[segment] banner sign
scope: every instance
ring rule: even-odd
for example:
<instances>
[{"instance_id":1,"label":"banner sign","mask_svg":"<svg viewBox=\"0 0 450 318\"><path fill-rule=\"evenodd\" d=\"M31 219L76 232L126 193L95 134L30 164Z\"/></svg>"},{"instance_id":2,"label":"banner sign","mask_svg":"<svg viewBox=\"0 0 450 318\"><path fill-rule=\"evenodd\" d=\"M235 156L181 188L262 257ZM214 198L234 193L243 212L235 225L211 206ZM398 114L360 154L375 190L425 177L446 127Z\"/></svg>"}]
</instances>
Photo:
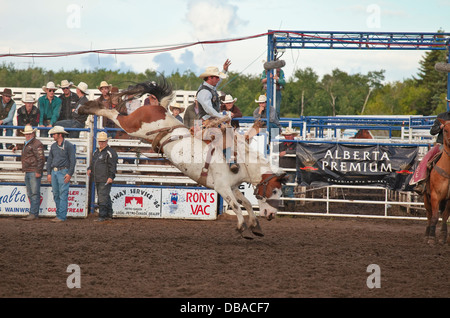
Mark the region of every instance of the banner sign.
<instances>
[{"instance_id":1,"label":"banner sign","mask_svg":"<svg viewBox=\"0 0 450 318\"><path fill-rule=\"evenodd\" d=\"M9 216L26 216L29 214L30 204L26 191L26 186L7 186L5 185L0 187L0 215ZM87 217L86 187L69 187L68 208L67 217ZM51 186L41 185L40 189L41 193L40 198L41 202L39 216L56 216L56 207L53 199L53 195Z\"/></svg>"},{"instance_id":2,"label":"banner sign","mask_svg":"<svg viewBox=\"0 0 450 318\"><path fill-rule=\"evenodd\" d=\"M123 187L112 187L111 192L111 196L114 214L115 217L131 217L154 218L194 219L205 220L216 220L218 195L214 190L200 188L196 189L175 188Z\"/></svg>"},{"instance_id":3,"label":"banner sign","mask_svg":"<svg viewBox=\"0 0 450 318\"><path fill-rule=\"evenodd\" d=\"M418 147L400 147L396 146L362 145L322 144L305 144L297 143L297 169L299 176L299 184L308 185L316 185L320 186L336 184L339 185L368 185L385 186L391 189L401 189L405 190L408 188L407 184L412 176L416 163L416 157L418 153Z\"/></svg>"}]
</instances>

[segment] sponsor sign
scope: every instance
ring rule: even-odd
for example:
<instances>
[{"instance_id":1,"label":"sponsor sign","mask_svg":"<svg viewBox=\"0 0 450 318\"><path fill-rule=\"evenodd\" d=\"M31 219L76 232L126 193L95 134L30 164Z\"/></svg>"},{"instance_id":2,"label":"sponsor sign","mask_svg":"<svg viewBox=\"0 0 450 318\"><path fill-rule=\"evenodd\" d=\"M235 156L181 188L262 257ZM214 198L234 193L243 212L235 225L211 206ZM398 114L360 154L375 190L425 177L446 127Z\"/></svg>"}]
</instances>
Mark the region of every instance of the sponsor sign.
<instances>
[{"instance_id":1,"label":"sponsor sign","mask_svg":"<svg viewBox=\"0 0 450 318\"><path fill-rule=\"evenodd\" d=\"M2 186L0 189L0 215L11 216L25 216L29 214L30 204L26 191L26 186ZM87 215L86 202L86 188L80 187L69 187L68 206L68 210L67 217L84 217ZM56 207L53 199L53 195L51 186L41 185L40 216L56 216Z\"/></svg>"}]
</instances>

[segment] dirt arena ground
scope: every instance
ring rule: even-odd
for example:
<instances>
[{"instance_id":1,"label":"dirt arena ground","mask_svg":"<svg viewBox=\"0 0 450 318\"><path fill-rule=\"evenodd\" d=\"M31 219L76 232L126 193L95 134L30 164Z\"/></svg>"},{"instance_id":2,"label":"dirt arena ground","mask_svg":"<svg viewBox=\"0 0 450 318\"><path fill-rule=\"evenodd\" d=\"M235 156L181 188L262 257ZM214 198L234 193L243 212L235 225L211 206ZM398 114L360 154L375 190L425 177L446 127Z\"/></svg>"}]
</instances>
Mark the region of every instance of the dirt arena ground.
<instances>
[{"instance_id":1,"label":"dirt arena ground","mask_svg":"<svg viewBox=\"0 0 450 318\"><path fill-rule=\"evenodd\" d=\"M0 298L135 298L229 298L416 298L448 297L450 286L448 263L450 259L450 245L427 246L423 241L425 221L382 220L335 218L278 217L272 221L260 220L266 237L243 240L235 230L235 216L221 216L215 221L164 220L156 219L115 219L104 223L95 222L93 214L86 219L70 219L66 222L55 224L44 218L30 223L14 217L0 217ZM70 263L80 266L81 288L68 288L66 280L72 272L66 272ZM369 264L378 264L380 271L381 287L372 289L367 286L367 278L373 273L367 271Z\"/></svg>"}]
</instances>

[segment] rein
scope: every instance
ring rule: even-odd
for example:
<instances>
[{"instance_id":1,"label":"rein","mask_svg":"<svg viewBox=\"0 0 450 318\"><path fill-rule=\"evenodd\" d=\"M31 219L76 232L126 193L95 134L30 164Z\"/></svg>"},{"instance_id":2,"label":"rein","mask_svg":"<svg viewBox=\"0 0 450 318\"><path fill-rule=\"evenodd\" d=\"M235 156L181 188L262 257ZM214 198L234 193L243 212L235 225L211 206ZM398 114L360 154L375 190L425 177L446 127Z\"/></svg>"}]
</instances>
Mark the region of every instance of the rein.
<instances>
[{"instance_id":1,"label":"rein","mask_svg":"<svg viewBox=\"0 0 450 318\"><path fill-rule=\"evenodd\" d=\"M260 200L264 201L274 208L278 209L280 202L280 200L270 199L272 200L266 198L265 194L267 189L267 186L270 180L276 177L275 173L274 175L273 173L271 176L264 180L260 182L255 186L254 190L254 194L257 199ZM262 196L258 194L258 190L262 185L263 187L263 194Z\"/></svg>"}]
</instances>

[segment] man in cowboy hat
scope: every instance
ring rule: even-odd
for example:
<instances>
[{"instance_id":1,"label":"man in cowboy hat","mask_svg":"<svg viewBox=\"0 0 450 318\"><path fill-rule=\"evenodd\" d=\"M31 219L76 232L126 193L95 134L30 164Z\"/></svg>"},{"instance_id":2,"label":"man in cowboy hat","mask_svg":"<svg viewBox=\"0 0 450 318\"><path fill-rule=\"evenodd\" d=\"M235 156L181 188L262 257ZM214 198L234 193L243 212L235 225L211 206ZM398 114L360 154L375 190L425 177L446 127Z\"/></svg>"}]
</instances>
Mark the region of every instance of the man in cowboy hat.
<instances>
[{"instance_id":1,"label":"man in cowboy hat","mask_svg":"<svg viewBox=\"0 0 450 318\"><path fill-rule=\"evenodd\" d=\"M296 151L297 143L289 140L294 140L297 135L298 137L299 132L289 127L288 127L281 133L282 138L289 141L280 142L278 152L279 150L279 166L282 168L292 169L296 169ZM294 198L294 187L283 183L282 188L283 196L290 198ZM294 183L296 178L296 172L292 171L286 170L286 178L287 183ZM295 207L295 201L290 200L286 200L284 203L285 209L288 211L293 211ZM288 156L293 155L295 156Z\"/></svg>"},{"instance_id":2,"label":"man in cowboy hat","mask_svg":"<svg viewBox=\"0 0 450 318\"><path fill-rule=\"evenodd\" d=\"M108 137L105 132L101 132L97 135L97 139L99 146L94 153L92 159L91 163L87 171L88 176L92 176L97 192L99 208L99 217L97 221L103 221L112 219L113 213L111 198L110 197L111 187L116 174L118 157L117 152L108 145Z\"/></svg>"},{"instance_id":3,"label":"man in cowboy hat","mask_svg":"<svg viewBox=\"0 0 450 318\"><path fill-rule=\"evenodd\" d=\"M179 115L184 112L185 108L179 104L177 103L172 104L174 105L169 106L169 108L172 113L172 115L182 123L183 123L183 118Z\"/></svg>"},{"instance_id":4,"label":"man in cowboy hat","mask_svg":"<svg viewBox=\"0 0 450 318\"><path fill-rule=\"evenodd\" d=\"M25 104L22 107L18 108L17 113L17 125L20 126L25 126L29 124L30 125L34 127L38 126L39 122L40 112L37 106L35 106L36 101L33 97L29 96L24 97L21 101Z\"/></svg>"},{"instance_id":5,"label":"man in cowboy hat","mask_svg":"<svg viewBox=\"0 0 450 318\"><path fill-rule=\"evenodd\" d=\"M102 81L98 87L97 87L101 93L101 96L96 100L102 103L106 109L112 109L113 107L112 101L111 94L112 85L107 83L106 81ZM103 117L103 127L106 128L115 128L115 125L113 121L105 117ZM107 133L109 137L115 137L116 132L114 131L108 131Z\"/></svg>"},{"instance_id":6,"label":"man in cowboy hat","mask_svg":"<svg viewBox=\"0 0 450 318\"><path fill-rule=\"evenodd\" d=\"M200 86L197 92L196 96L199 103L200 114L200 118L204 120L213 117L224 117L220 113L220 101L219 96L216 89L222 80L227 77L226 72L227 74L229 66L231 63L231 61L227 59L223 66L223 72L220 72L217 67L207 67L205 71L199 77L203 79L203 83Z\"/></svg>"},{"instance_id":7,"label":"man in cowboy hat","mask_svg":"<svg viewBox=\"0 0 450 318\"><path fill-rule=\"evenodd\" d=\"M57 88L53 82L48 82L47 85L42 87L46 94L42 96L38 99L38 107L40 111L40 121L39 126L44 127L51 127L55 124L59 117L62 103L61 99L55 96ZM41 130L41 136L46 137L48 136L48 130Z\"/></svg>"},{"instance_id":8,"label":"man in cowboy hat","mask_svg":"<svg viewBox=\"0 0 450 318\"><path fill-rule=\"evenodd\" d=\"M267 111L267 97L264 95L260 95L257 100L254 101L258 104L258 107L254 110L253 115L256 121L257 120L263 120L267 118L266 109ZM269 116L269 123L268 127L271 129L280 129L281 125L279 124L279 120L277 115L273 108L271 109Z\"/></svg>"},{"instance_id":9,"label":"man in cowboy hat","mask_svg":"<svg viewBox=\"0 0 450 318\"><path fill-rule=\"evenodd\" d=\"M47 180L51 182L54 200L56 207L56 218L52 220L55 222L60 222L65 221L67 216L68 198L70 180L75 170L76 158L75 146L64 138L68 133L60 126L54 126L49 132L55 141L51 146L47 161Z\"/></svg>"},{"instance_id":10,"label":"man in cowboy hat","mask_svg":"<svg viewBox=\"0 0 450 318\"><path fill-rule=\"evenodd\" d=\"M72 113L74 110L76 106L77 102L79 98L76 93L72 92L70 89L73 85L73 83L66 80L64 80L57 86L63 90L63 93L59 95L59 99L60 98L62 102L61 106L60 115L58 119L58 121L69 119L72 119Z\"/></svg>"},{"instance_id":11,"label":"man in cowboy hat","mask_svg":"<svg viewBox=\"0 0 450 318\"><path fill-rule=\"evenodd\" d=\"M88 92L88 86L85 82L80 82L77 86L71 85L76 88L77 101L75 107L72 111L71 118L65 120L61 120L55 123L55 126L61 126L65 128L84 128L88 115L82 115L78 113L79 107L86 103L89 99L85 96ZM78 138L80 131L70 130L68 136L70 138Z\"/></svg>"},{"instance_id":12,"label":"man in cowboy hat","mask_svg":"<svg viewBox=\"0 0 450 318\"><path fill-rule=\"evenodd\" d=\"M13 94L11 89L6 88L1 92L0 107L0 125L13 125L13 120L16 110L16 106L15 102L12 98ZM13 129L6 129L6 136L13 136ZM0 129L0 136L3 136L3 129ZM0 149L3 149L3 144L0 144ZM10 144L6 144L7 147L11 146ZM0 160L3 160L3 157L0 157Z\"/></svg>"},{"instance_id":13,"label":"man in cowboy hat","mask_svg":"<svg viewBox=\"0 0 450 318\"><path fill-rule=\"evenodd\" d=\"M222 102L221 107L221 112L226 112L227 115L231 117L231 126L235 128L239 128L239 121L234 119L236 118L240 118L242 117L242 113L238 106L235 104L237 100L237 98L233 98L231 95L227 94Z\"/></svg>"},{"instance_id":14,"label":"man in cowboy hat","mask_svg":"<svg viewBox=\"0 0 450 318\"><path fill-rule=\"evenodd\" d=\"M21 158L22 166L22 171L25 172L25 182L27 193L30 203L29 215L23 220L35 220L39 218L40 200L40 193L41 179L45 162L44 147L41 141L36 138L35 133L37 129L33 129L31 125L26 125L24 130L20 132L25 136L25 142L23 146Z\"/></svg>"}]
</instances>

